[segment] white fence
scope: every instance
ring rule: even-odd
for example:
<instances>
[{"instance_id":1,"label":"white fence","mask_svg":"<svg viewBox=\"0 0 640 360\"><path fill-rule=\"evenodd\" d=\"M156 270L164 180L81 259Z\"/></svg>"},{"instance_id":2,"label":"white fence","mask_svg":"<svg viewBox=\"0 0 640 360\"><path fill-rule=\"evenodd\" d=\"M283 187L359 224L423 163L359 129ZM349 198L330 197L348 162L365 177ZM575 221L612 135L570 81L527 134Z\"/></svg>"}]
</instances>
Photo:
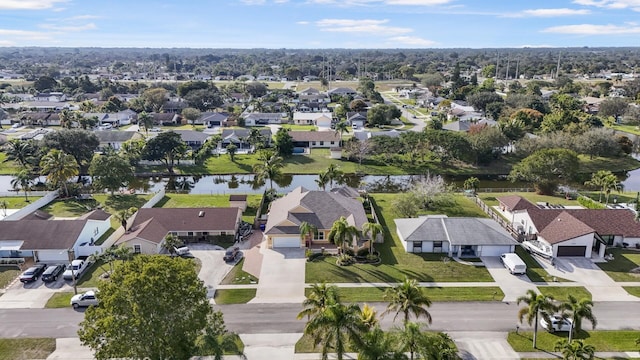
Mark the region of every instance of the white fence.
<instances>
[{"instance_id":1,"label":"white fence","mask_svg":"<svg viewBox=\"0 0 640 360\"><path fill-rule=\"evenodd\" d=\"M5 192L0 192L0 197L25 197L25 196L24 192L20 191L21 192L13 191L7 191ZM51 192L48 191L30 191L27 193L28 197L37 196L35 197L45 196Z\"/></svg>"},{"instance_id":2,"label":"white fence","mask_svg":"<svg viewBox=\"0 0 640 360\"><path fill-rule=\"evenodd\" d=\"M19 220L23 218L44 206L48 204L52 201L57 198L59 194L58 190L47 193L46 195L24 207L18 211L2 219L2 221L12 221Z\"/></svg>"},{"instance_id":3,"label":"white fence","mask_svg":"<svg viewBox=\"0 0 640 360\"><path fill-rule=\"evenodd\" d=\"M148 201L140 208L151 208L164 198L165 194L165 189L161 189Z\"/></svg>"}]
</instances>

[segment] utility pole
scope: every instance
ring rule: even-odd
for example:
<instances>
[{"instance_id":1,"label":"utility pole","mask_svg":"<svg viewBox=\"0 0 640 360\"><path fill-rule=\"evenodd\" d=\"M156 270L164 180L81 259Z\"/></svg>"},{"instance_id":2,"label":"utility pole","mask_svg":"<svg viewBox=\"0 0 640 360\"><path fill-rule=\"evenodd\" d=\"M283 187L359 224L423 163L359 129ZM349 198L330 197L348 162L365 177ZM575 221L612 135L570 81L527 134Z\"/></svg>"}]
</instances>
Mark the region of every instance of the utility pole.
<instances>
[{"instance_id":1,"label":"utility pole","mask_svg":"<svg viewBox=\"0 0 640 360\"><path fill-rule=\"evenodd\" d=\"M505 82L508 81L509 77L510 58L509 56L508 58L505 77Z\"/></svg>"},{"instance_id":2,"label":"utility pole","mask_svg":"<svg viewBox=\"0 0 640 360\"><path fill-rule=\"evenodd\" d=\"M499 68L499 52L497 53L496 68L496 75L495 73L496 80L498 80Z\"/></svg>"},{"instance_id":3,"label":"utility pole","mask_svg":"<svg viewBox=\"0 0 640 360\"><path fill-rule=\"evenodd\" d=\"M515 79L518 80L519 78L519 57L518 57L516 62L516 66Z\"/></svg>"},{"instance_id":4,"label":"utility pole","mask_svg":"<svg viewBox=\"0 0 640 360\"><path fill-rule=\"evenodd\" d=\"M556 72L555 79L557 79L559 75L560 68L560 64L561 52L559 52L559 54L558 59Z\"/></svg>"}]
</instances>

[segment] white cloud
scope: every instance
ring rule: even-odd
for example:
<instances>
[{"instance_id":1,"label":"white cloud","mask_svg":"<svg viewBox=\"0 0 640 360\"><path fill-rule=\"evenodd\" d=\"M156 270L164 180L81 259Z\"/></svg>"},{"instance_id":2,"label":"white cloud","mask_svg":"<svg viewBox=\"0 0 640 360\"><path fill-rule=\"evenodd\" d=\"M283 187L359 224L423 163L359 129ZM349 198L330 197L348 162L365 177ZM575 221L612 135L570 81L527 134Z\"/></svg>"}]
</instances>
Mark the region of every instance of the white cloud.
<instances>
[{"instance_id":1,"label":"white cloud","mask_svg":"<svg viewBox=\"0 0 640 360\"><path fill-rule=\"evenodd\" d=\"M296 24L301 25L308 25L309 23L309 21L299 21L297 22L296 23Z\"/></svg>"},{"instance_id":2,"label":"white cloud","mask_svg":"<svg viewBox=\"0 0 640 360\"><path fill-rule=\"evenodd\" d=\"M247 5L262 5L266 3L266 1L264 0L241 0L241 2Z\"/></svg>"},{"instance_id":3,"label":"white cloud","mask_svg":"<svg viewBox=\"0 0 640 360\"><path fill-rule=\"evenodd\" d=\"M49 9L54 7L58 3L65 3L70 0L0 0L0 9L17 10L36 10Z\"/></svg>"},{"instance_id":4,"label":"white cloud","mask_svg":"<svg viewBox=\"0 0 640 360\"><path fill-rule=\"evenodd\" d=\"M455 0L309 0L310 3L349 6L377 5L393 5L416 6L433 6L442 5L450 3Z\"/></svg>"},{"instance_id":5,"label":"white cloud","mask_svg":"<svg viewBox=\"0 0 640 360\"><path fill-rule=\"evenodd\" d=\"M67 21L84 20L97 19L101 17L96 15L92 15L86 14L88 15L83 15L73 16L65 19L63 19Z\"/></svg>"},{"instance_id":6,"label":"white cloud","mask_svg":"<svg viewBox=\"0 0 640 360\"><path fill-rule=\"evenodd\" d=\"M452 2L452 0L387 0L383 3L390 5L401 5L422 6L430 6L443 5Z\"/></svg>"},{"instance_id":7,"label":"white cloud","mask_svg":"<svg viewBox=\"0 0 640 360\"><path fill-rule=\"evenodd\" d=\"M22 39L35 40L45 40L51 38L47 33L34 31L21 30L7 29L0 29L0 36L6 37L10 37Z\"/></svg>"},{"instance_id":8,"label":"white cloud","mask_svg":"<svg viewBox=\"0 0 640 360\"><path fill-rule=\"evenodd\" d=\"M640 26L629 26L607 25L585 24L578 24L576 25L553 26L545 29L541 32L552 33L573 34L578 35L607 35L630 34L640 34Z\"/></svg>"},{"instance_id":9,"label":"white cloud","mask_svg":"<svg viewBox=\"0 0 640 360\"><path fill-rule=\"evenodd\" d=\"M383 25L389 22L386 20L379 20L365 19L361 20L349 19L324 19L316 22L316 24L322 31L331 32L363 33L382 35L398 35L412 32L413 30L409 28L394 27Z\"/></svg>"},{"instance_id":10,"label":"white cloud","mask_svg":"<svg viewBox=\"0 0 640 360\"><path fill-rule=\"evenodd\" d=\"M399 36L388 39L393 42L402 44L407 45L419 47L424 47L436 45L436 42L418 37L408 36Z\"/></svg>"},{"instance_id":11,"label":"white cloud","mask_svg":"<svg viewBox=\"0 0 640 360\"><path fill-rule=\"evenodd\" d=\"M602 8L615 9L623 9L630 8L635 11L640 11L640 0L574 0L573 3L586 6L593 6Z\"/></svg>"},{"instance_id":12,"label":"white cloud","mask_svg":"<svg viewBox=\"0 0 640 360\"><path fill-rule=\"evenodd\" d=\"M42 28L55 31L68 32L74 32L90 30L96 29L98 27L93 23L89 23L82 25L64 25L44 24L38 25Z\"/></svg>"},{"instance_id":13,"label":"white cloud","mask_svg":"<svg viewBox=\"0 0 640 360\"><path fill-rule=\"evenodd\" d=\"M591 11L587 9L580 9L558 8L544 8L542 9L532 9L524 10L518 13L508 15L505 17L555 17L568 16L583 15L587 15L591 13Z\"/></svg>"}]
</instances>

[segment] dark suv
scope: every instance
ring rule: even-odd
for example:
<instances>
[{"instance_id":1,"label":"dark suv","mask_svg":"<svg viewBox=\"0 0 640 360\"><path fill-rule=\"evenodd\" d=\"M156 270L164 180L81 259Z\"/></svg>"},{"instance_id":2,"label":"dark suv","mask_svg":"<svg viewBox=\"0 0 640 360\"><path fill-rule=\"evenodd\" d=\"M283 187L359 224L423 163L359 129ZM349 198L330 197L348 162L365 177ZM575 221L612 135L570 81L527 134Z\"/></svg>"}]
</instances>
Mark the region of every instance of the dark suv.
<instances>
[{"instance_id":1,"label":"dark suv","mask_svg":"<svg viewBox=\"0 0 640 360\"><path fill-rule=\"evenodd\" d=\"M233 247L235 248L228 249L225 254L223 258L224 261L227 262L231 262L238 258L240 255L241 257L241 253L238 247Z\"/></svg>"},{"instance_id":2,"label":"dark suv","mask_svg":"<svg viewBox=\"0 0 640 360\"><path fill-rule=\"evenodd\" d=\"M19 280L24 283L27 283L32 282L37 280L40 275L44 272L46 268L46 264L37 264L29 268L23 273L20 275Z\"/></svg>"},{"instance_id":3,"label":"dark suv","mask_svg":"<svg viewBox=\"0 0 640 360\"><path fill-rule=\"evenodd\" d=\"M41 277L43 282L51 282L56 281L61 274L62 274L65 269L65 265L60 264L56 264L58 265L49 266L43 273Z\"/></svg>"}]
</instances>

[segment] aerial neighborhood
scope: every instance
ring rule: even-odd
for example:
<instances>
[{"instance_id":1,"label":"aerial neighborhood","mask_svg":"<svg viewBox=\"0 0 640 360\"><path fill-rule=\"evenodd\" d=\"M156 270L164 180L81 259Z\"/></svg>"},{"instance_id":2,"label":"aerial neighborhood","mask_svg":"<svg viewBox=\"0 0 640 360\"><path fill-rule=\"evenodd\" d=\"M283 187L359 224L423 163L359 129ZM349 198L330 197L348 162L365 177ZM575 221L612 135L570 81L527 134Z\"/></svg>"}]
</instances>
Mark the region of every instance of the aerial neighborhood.
<instances>
[{"instance_id":1,"label":"aerial neighborhood","mask_svg":"<svg viewBox=\"0 0 640 360\"><path fill-rule=\"evenodd\" d=\"M118 57L102 49L25 48L12 52L0 47L0 315L10 326L0 323L0 346L18 349L3 358L149 358L160 359L220 356L231 359L269 354L275 359L355 358L362 359L403 359L640 358L640 191L638 150L640 131L640 77L633 71L620 71L619 56L640 64L639 54L621 49L563 49L561 61L551 49L511 49L508 62L480 50L466 50L351 52L334 50L331 63L316 51L198 50L183 54L175 49L117 50ZM594 68L589 60L596 54L613 65ZM352 57L365 58L369 66L352 66ZM31 331L42 315L44 331ZM10 338L39 339L39 346Z\"/></svg>"}]
</instances>

